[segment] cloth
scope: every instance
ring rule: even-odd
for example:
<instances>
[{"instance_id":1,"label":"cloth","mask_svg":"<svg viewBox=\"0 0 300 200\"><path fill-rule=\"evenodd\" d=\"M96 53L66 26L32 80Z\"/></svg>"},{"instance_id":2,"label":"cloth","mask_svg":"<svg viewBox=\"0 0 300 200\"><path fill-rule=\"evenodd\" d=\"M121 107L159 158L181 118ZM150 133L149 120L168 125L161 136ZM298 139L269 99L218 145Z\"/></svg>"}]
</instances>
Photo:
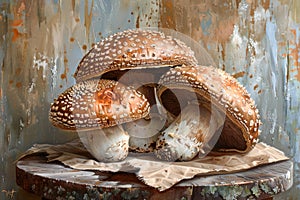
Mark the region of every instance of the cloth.
<instances>
[{"instance_id":1,"label":"cloth","mask_svg":"<svg viewBox=\"0 0 300 200\"><path fill-rule=\"evenodd\" d=\"M112 163L107 163L99 162L92 157L85 148L83 144L78 139L67 143L57 145L49 144L36 144L23 154L22 157L36 153L47 153L47 158L49 162L54 161L58 161L65 165L78 170L95 170L115 172L122 172L135 173L138 178L144 183L161 191L163 191L171 187L182 180L186 179L190 179L195 176L231 173L250 169L257 166L281 161L290 159L279 150L273 147L263 143L259 143L249 152L245 154L234 154L212 153L203 158L196 158L191 161L185 162L166 162L159 160L151 153L146 154L130 153L124 161Z\"/></svg>"}]
</instances>

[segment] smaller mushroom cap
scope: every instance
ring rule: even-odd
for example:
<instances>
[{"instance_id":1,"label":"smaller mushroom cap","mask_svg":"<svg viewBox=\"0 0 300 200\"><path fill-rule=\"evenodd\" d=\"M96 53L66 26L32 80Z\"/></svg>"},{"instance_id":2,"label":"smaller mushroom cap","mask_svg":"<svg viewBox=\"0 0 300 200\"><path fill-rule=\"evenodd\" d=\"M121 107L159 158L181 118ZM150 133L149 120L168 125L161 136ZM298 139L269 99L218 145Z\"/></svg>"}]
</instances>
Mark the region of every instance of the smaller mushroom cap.
<instances>
[{"instance_id":1,"label":"smaller mushroom cap","mask_svg":"<svg viewBox=\"0 0 300 200\"><path fill-rule=\"evenodd\" d=\"M146 98L140 93L131 88L117 82L115 81L102 79L100 80L89 80L78 83L69 88L61 94L54 101L51 106L49 114L49 118L53 125L62 129L69 130L89 130L97 128L105 128L142 118L146 117L149 114L150 106Z\"/></svg>"},{"instance_id":2,"label":"smaller mushroom cap","mask_svg":"<svg viewBox=\"0 0 300 200\"><path fill-rule=\"evenodd\" d=\"M164 66L172 66L185 64L190 65L194 65L198 62L194 56L194 53L186 44L179 40L166 35L159 31L135 29L137 30L128 30L111 35L98 43L86 54L79 64L75 74L76 82L81 81L97 77L99 77L104 74L116 70L143 69L152 68L156 68Z\"/></svg>"},{"instance_id":3,"label":"smaller mushroom cap","mask_svg":"<svg viewBox=\"0 0 300 200\"><path fill-rule=\"evenodd\" d=\"M227 73L217 68L205 66L179 66L169 70L161 79L159 83L160 85L158 89L158 98L164 107L175 116L179 115L181 107L185 107L178 104L178 99L185 99L189 101L189 94L196 94L199 101L208 109L215 107L226 114L224 125L220 137L215 146L215 149L221 151L229 151L246 152L252 148L258 141L260 121L258 111L253 100L251 99L249 94L243 86L239 84L237 80Z\"/></svg>"}]
</instances>

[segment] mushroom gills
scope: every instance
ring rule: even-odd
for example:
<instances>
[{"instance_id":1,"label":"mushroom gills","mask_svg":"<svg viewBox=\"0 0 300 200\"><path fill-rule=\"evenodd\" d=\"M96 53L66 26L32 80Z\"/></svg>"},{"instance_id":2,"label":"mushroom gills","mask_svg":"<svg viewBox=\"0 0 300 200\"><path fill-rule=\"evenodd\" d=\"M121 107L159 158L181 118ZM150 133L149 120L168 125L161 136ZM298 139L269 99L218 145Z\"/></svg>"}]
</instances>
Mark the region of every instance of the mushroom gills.
<instances>
[{"instance_id":1,"label":"mushroom gills","mask_svg":"<svg viewBox=\"0 0 300 200\"><path fill-rule=\"evenodd\" d=\"M123 69L118 69L112 70L101 75L101 79L106 79L118 81L126 85L132 85L138 83L146 84L151 83L157 83L162 75L166 73L169 69L169 68L173 66L156 66L158 67L147 68L143 68Z\"/></svg>"},{"instance_id":2,"label":"mushroom gills","mask_svg":"<svg viewBox=\"0 0 300 200\"><path fill-rule=\"evenodd\" d=\"M231 121L228 117L226 117L222 131L222 133L219 138L217 142L214 147L213 151L230 152L237 152L244 153L244 152L247 148L247 142L246 142L242 132L238 127L237 125L232 122Z\"/></svg>"},{"instance_id":3,"label":"mushroom gills","mask_svg":"<svg viewBox=\"0 0 300 200\"><path fill-rule=\"evenodd\" d=\"M190 103L182 110L180 114L170 126L166 129L160 134L156 143L156 147L155 154L159 159L167 161L188 161L194 159L199 153L199 156L207 154L212 148L210 144L211 140L215 140L217 136L216 132L220 131L221 126L222 128L223 122L224 114L217 112L213 112L213 114L207 109L203 106L199 105L197 101L197 103Z\"/></svg>"},{"instance_id":4,"label":"mushroom gills","mask_svg":"<svg viewBox=\"0 0 300 200\"><path fill-rule=\"evenodd\" d=\"M129 142L129 136L125 130L120 126L115 126L107 128L98 129L87 131L78 131L79 136L86 149L91 153L93 157L102 162L116 162L124 160L128 156Z\"/></svg>"}]
</instances>

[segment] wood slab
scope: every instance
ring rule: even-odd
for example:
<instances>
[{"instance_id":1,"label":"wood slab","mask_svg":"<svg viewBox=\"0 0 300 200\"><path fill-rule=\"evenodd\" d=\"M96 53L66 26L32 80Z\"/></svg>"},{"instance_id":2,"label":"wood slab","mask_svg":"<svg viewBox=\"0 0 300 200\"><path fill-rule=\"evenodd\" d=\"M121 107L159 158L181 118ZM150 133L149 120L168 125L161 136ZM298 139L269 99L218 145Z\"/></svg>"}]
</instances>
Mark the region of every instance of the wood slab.
<instances>
[{"instance_id":1,"label":"wood slab","mask_svg":"<svg viewBox=\"0 0 300 200\"><path fill-rule=\"evenodd\" d=\"M45 155L32 155L19 160L16 164L16 178L17 184L25 190L40 196L44 199L76 199L81 200L96 199L149 199L153 200L168 199L179 199L183 200L192 199L272 199L273 196L281 192L288 190L293 184L293 164L290 160L258 167L243 172L221 175L199 176L192 179L183 181L162 193L157 190L142 183L134 174L126 173L117 173L94 171L87 171L75 170L65 166L57 162L47 162Z\"/></svg>"}]
</instances>

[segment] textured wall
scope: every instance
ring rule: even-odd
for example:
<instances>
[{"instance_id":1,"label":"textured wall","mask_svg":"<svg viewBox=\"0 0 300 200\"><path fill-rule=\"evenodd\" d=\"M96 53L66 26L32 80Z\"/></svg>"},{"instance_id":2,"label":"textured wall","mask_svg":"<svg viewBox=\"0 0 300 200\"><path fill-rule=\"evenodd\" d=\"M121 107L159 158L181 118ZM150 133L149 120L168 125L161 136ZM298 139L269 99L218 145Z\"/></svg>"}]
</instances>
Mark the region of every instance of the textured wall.
<instances>
[{"instance_id":1,"label":"textured wall","mask_svg":"<svg viewBox=\"0 0 300 200\"><path fill-rule=\"evenodd\" d=\"M294 156L296 172L294 192L293 198L298 197L300 184L299 166L300 158L299 152L300 140L300 120L298 120L299 113L300 81L299 47L300 41L300 2L296 0L205 0L202 1L190 0L188 4L186 0L167 0L162 2L163 8L160 17L160 25L166 27L180 31L190 36L201 43L209 52L213 57L219 68L221 68L235 76L247 89L255 100L259 108L263 124L262 131L261 140L277 147L286 152L287 155Z\"/></svg>"},{"instance_id":2,"label":"textured wall","mask_svg":"<svg viewBox=\"0 0 300 200\"><path fill-rule=\"evenodd\" d=\"M5 191L15 192L13 198L18 199L23 199L23 194L15 184L14 175L14 162L17 157L34 143L57 143L65 141L77 136L70 134L62 134L48 123L48 110L51 100L65 89L74 83L73 74L80 59L94 43L111 33L130 28L150 26L157 26L173 29L190 36L201 43L210 53L219 67L234 75L245 86L257 103L260 110L263 123L261 139L283 150L289 155L294 157L296 162L300 162L299 148L300 144L300 123L298 119L300 103L300 61L299 57L300 33L300 2L296 0L163 0L142 1L118 0L107 1L103 0L70 0L62 1L26 0L2 1L0 3L0 84L0 153L1 157L0 172L0 199L10 198ZM300 189L300 174L297 170L293 192L296 199ZM295 163L296 169L300 168L299 164ZM26 193L28 199L33 197Z\"/></svg>"},{"instance_id":3,"label":"textured wall","mask_svg":"<svg viewBox=\"0 0 300 200\"><path fill-rule=\"evenodd\" d=\"M121 1L115 0L111 1L101 0L81 1L69 0L63 1L23 0L18 1L0 1L0 59L1 73L0 80L1 84L0 97L0 146L1 150L0 179L0 199L8 198L5 191L17 191L13 197L24 199L21 193L15 184L14 171L14 162L19 155L35 143L60 143L77 136L70 134L62 134L50 125L48 119L48 112L51 101L60 93L75 82L73 75L80 60L93 44L109 34L122 30L142 26L157 26L158 20L159 4L154 1Z\"/></svg>"}]
</instances>

